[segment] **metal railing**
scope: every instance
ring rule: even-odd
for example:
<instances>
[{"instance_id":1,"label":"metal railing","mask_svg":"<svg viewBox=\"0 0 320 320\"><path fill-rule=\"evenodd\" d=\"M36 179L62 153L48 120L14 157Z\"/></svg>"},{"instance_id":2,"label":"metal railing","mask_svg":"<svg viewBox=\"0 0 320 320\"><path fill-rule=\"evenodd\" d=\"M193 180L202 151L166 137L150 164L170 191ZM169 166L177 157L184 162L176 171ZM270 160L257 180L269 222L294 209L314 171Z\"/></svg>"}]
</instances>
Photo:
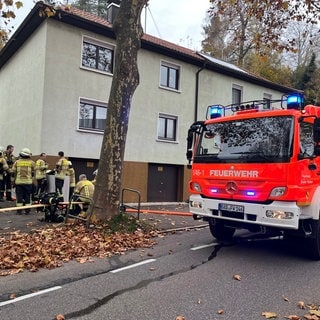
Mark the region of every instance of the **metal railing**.
<instances>
[{"instance_id":1,"label":"metal railing","mask_svg":"<svg viewBox=\"0 0 320 320\"><path fill-rule=\"evenodd\" d=\"M129 188L123 188L122 191L121 195L121 199L120 212L126 213L125 212L127 207L128 208L129 208L137 210L137 217L139 221L140 215L141 195L141 193L137 190ZM129 192L134 193L137 195L138 199L137 204L138 204L137 207L128 205L129 204L124 204L123 199L124 201L124 196L125 192Z\"/></svg>"}]
</instances>

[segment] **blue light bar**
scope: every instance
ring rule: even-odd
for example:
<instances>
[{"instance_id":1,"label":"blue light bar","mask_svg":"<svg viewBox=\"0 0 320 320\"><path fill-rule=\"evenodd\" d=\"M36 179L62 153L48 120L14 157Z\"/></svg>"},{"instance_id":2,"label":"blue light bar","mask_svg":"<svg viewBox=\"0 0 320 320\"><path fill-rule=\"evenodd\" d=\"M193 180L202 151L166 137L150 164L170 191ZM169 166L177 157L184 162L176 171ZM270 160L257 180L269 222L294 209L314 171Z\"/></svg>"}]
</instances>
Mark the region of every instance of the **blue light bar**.
<instances>
[{"instance_id":1,"label":"blue light bar","mask_svg":"<svg viewBox=\"0 0 320 320\"><path fill-rule=\"evenodd\" d=\"M248 196L255 196L255 192L253 191L247 191L246 194Z\"/></svg>"},{"instance_id":2,"label":"blue light bar","mask_svg":"<svg viewBox=\"0 0 320 320\"><path fill-rule=\"evenodd\" d=\"M303 96L301 94L297 93L298 94L292 94L287 96L287 109L302 109L303 100Z\"/></svg>"},{"instance_id":3,"label":"blue light bar","mask_svg":"<svg viewBox=\"0 0 320 320\"><path fill-rule=\"evenodd\" d=\"M209 110L210 119L219 118L217 117L222 117L223 115L223 107L220 105L213 105L208 107L209 109Z\"/></svg>"}]
</instances>

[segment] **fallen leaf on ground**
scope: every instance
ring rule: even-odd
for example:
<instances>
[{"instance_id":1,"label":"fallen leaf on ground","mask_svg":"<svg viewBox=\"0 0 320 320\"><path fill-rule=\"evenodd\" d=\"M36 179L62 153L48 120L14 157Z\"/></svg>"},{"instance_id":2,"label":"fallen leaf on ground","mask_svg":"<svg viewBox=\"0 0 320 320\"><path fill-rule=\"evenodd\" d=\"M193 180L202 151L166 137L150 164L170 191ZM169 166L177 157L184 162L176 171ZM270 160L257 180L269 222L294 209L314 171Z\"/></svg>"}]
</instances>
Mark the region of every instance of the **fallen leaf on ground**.
<instances>
[{"instance_id":1,"label":"fallen leaf on ground","mask_svg":"<svg viewBox=\"0 0 320 320\"><path fill-rule=\"evenodd\" d=\"M308 315L304 315L304 318L308 320L319 320L319 317L315 315L314 315L306 314Z\"/></svg>"},{"instance_id":2,"label":"fallen leaf on ground","mask_svg":"<svg viewBox=\"0 0 320 320\"><path fill-rule=\"evenodd\" d=\"M277 318L277 314L273 312L262 312L262 316L263 316L268 319Z\"/></svg>"},{"instance_id":3,"label":"fallen leaf on ground","mask_svg":"<svg viewBox=\"0 0 320 320\"><path fill-rule=\"evenodd\" d=\"M237 274L233 276L233 279L240 281L241 280L241 276Z\"/></svg>"},{"instance_id":4,"label":"fallen leaf on ground","mask_svg":"<svg viewBox=\"0 0 320 320\"><path fill-rule=\"evenodd\" d=\"M309 312L311 315L315 315L319 317L320 317L320 310L316 310L312 309L313 310L309 310Z\"/></svg>"},{"instance_id":5,"label":"fallen leaf on ground","mask_svg":"<svg viewBox=\"0 0 320 320\"><path fill-rule=\"evenodd\" d=\"M303 301L299 301L297 304L297 306L301 309L305 309L305 303Z\"/></svg>"}]
</instances>

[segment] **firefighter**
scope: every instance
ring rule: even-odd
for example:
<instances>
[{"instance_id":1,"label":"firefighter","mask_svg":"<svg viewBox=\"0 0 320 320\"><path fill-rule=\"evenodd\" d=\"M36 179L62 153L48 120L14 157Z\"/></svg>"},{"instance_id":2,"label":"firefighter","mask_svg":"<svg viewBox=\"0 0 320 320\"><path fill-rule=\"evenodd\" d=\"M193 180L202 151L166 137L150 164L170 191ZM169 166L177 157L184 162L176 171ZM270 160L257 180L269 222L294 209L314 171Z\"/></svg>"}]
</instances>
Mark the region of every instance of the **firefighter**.
<instances>
[{"instance_id":1,"label":"firefighter","mask_svg":"<svg viewBox=\"0 0 320 320\"><path fill-rule=\"evenodd\" d=\"M9 167L4 157L4 149L1 145L0 147L0 201L3 202L4 200L5 185L4 182L4 176L9 168Z\"/></svg>"},{"instance_id":2,"label":"firefighter","mask_svg":"<svg viewBox=\"0 0 320 320\"><path fill-rule=\"evenodd\" d=\"M46 190L47 184L46 173L48 169L48 164L46 161L46 153L41 153L39 159L36 160L35 175L36 180L37 182L37 186L35 194L35 198L39 199L40 194L45 192Z\"/></svg>"},{"instance_id":3,"label":"firefighter","mask_svg":"<svg viewBox=\"0 0 320 320\"><path fill-rule=\"evenodd\" d=\"M5 191L6 195L6 200L9 201L13 201L12 194L13 175L12 168L16 160L16 158L13 153L14 149L14 146L12 145L8 145L4 154L4 158L5 158L7 163L9 167L5 175L4 176Z\"/></svg>"},{"instance_id":4,"label":"firefighter","mask_svg":"<svg viewBox=\"0 0 320 320\"><path fill-rule=\"evenodd\" d=\"M63 192L62 191L64 183L65 178L68 174L69 170L69 161L64 157L64 153L63 151L59 151L58 156L59 154L59 159L57 163L56 162L55 175L55 187L57 195L58 195L62 196Z\"/></svg>"},{"instance_id":5,"label":"firefighter","mask_svg":"<svg viewBox=\"0 0 320 320\"><path fill-rule=\"evenodd\" d=\"M95 187L93 183L89 180L88 180L86 175L82 173L79 177L79 181L76 185L74 193L72 199L74 201L80 201L83 203L77 205L74 212L75 215L80 214L84 219L86 216L86 211L88 210L89 206L91 203L90 199L92 199Z\"/></svg>"},{"instance_id":6,"label":"firefighter","mask_svg":"<svg viewBox=\"0 0 320 320\"><path fill-rule=\"evenodd\" d=\"M14 182L16 189L16 206L19 207L32 205L32 201L33 179L36 165L34 161L30 158L32 154L28 148L23 148L19 154L20 158L14 162L12 170L14 177ZM30 208L25 210L25 214L30 214ZM21 210L18 210L18 214L22 214Z\"/></svg>"},{"instance_id":7,"label":"firefighter","mask_svg":"<svg viewBox=\"0 0 320 320\"><path fill-rule=\"evenodd\" d=\"M69 163L69 170L68 174L70 178L69 183L69 200L70 200L74 192L74 189L76 184L75 171L72 165L72 163L71 161L67 162Z\"/></svg>"}]
</instances>

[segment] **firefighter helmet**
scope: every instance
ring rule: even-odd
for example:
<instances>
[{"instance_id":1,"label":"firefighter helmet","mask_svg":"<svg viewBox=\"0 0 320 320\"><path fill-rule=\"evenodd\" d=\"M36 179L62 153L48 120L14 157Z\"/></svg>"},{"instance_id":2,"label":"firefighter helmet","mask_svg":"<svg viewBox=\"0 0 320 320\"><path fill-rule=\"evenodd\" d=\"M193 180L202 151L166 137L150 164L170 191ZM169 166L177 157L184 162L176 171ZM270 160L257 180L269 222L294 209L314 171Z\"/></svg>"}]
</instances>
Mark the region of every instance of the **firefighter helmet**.
<instances>
[{"instance_id":1,"label":"firefighter helmet","mask_svg":"<svg viewBox=\"0 0 320 320\"><path fill-rule=\"evenodd\" d=\"M19 155L22 157L30 157L32 154L30 150L31 149L25 148L23 148L20 153Z\"/></svg>"}]
</instances>

